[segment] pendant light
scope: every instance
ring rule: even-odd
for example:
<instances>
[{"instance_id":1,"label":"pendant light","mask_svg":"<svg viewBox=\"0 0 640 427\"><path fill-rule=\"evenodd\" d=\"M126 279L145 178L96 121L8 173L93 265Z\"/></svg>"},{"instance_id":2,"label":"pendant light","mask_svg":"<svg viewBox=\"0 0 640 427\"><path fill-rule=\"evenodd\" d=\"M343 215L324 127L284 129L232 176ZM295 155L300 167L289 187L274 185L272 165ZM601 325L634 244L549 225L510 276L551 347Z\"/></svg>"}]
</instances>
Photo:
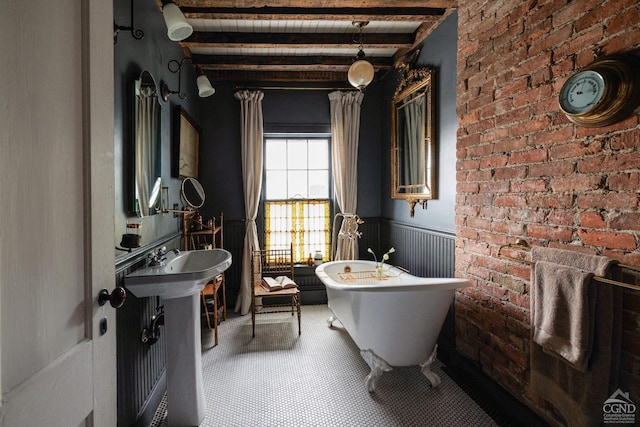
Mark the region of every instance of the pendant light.
<instances>
[{"instance_id":1,"label":"pendant light","mask_svg":"<svg viewBox=\"0 0 640 427\"><path fill-rule=\"evenodd\" d=\"M193 27L189 24L178 6L171 1L164 3L162 10L165 23L167 27L167 34L170 40L175 41L181 41L189 37L193 32Z\"/></svg>"},{"instance_id":2,"label":"pendant light","mask_svg":"<svg viewBox=\"0 0 640 427\"><path fill-rule=\"evenodd\" d=\"M356 59L349 69L348 74L348 79L351 85L357 88L361 91L372 82L375 71L371 63L365 59L365 54L363 50L362 28L368 24L368 21L360 21L358 22L352 22L353 25L358 28L358 38L357 42L359 46L359 50L357 54Z\"/></svg>"}]
</instances>

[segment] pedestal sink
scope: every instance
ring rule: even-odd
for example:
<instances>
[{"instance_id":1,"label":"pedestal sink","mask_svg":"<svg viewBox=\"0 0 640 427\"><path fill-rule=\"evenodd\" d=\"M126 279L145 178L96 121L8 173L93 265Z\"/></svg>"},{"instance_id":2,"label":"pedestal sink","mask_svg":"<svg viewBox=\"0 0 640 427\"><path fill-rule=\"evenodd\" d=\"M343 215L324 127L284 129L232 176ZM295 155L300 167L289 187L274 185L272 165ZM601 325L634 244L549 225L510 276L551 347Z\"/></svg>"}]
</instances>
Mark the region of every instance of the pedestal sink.
<instances>
[{"instance_id":1,"label":"pedestal sink","mask_svg":"<svg viewBox=\"0 0 640 427\"><path fill-rule=\"evenodd\" d=\"M199 294L206 283L217 275L228 269L232 262L231 253L222 249L169 252L161 263L137 270L125 277L125 285L130 292L137 297L161 296L164 302L167 367L167 419L169 427L199 426L205 417L206 405L202 378Z\"/></svg>"}]
</instances>

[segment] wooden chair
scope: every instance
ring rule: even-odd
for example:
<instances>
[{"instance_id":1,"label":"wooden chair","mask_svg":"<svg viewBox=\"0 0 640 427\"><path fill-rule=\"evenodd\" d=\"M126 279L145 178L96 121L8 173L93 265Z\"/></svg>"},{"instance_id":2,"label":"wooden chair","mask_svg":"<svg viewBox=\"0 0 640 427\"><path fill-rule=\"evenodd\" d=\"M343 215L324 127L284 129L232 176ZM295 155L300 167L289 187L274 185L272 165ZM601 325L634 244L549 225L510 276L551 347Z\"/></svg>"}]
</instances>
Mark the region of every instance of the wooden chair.
<instances>
[{"instance_id":1,"label":"wooden chair","mask_svg":"<svg viewBox=\"0 0 640 427\"><path fill-rule=\"evenodd\" d=\"M263 277L271 277L286 276L295 282L291 247L288 249L254 250L252 254L252 295L251 304L252 326L252 336L255 337L255 332L256 314L291 312L292 317L297 310L298 324L298 335L301 335L301 321L300 292L297 286L286 289L270 291L262 286ZM276 299L275 303L266 305L263 303L270 299ZM289 300L286 304L281 302Z\"/></svg>"}]
</instances>

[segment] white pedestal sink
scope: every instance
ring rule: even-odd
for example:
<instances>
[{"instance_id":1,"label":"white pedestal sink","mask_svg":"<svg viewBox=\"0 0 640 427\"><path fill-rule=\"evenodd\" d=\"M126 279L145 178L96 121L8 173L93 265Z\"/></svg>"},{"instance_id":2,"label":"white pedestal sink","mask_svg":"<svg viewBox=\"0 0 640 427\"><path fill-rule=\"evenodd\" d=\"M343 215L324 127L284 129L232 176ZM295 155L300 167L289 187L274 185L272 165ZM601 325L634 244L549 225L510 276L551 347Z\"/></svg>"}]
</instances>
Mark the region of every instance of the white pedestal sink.
<instances>
[{"instance_id":1,"label":"white pedestal sink","mask_svg":"<svg viewBox=\"0 0 640 427\"><path fill-rule=\"evenodd\" d=\"M167 367L167 418L169 427L199 426L205 417L206 407L202 376L199 293L207 282L228 268L232 261L230 252L222 249L208 250L186 251L178 253L169 252L161 265L148 267L137 270L125 277L125 284L131 293L138 297L161 296L164 302Z\"/></svg>"}]
</instances>

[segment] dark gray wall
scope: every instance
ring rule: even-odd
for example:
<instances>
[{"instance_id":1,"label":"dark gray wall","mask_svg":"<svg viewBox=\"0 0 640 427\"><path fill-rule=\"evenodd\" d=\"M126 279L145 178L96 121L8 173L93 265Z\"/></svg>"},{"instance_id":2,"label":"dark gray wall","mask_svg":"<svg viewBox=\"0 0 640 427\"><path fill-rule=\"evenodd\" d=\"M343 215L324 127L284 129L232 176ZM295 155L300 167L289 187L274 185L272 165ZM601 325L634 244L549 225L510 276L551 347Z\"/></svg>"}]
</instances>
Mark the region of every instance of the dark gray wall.
<instances>
[{"instance_id":1,"label":"dark gray wall","mask_svg":"<svg viewBox=\"0 0 640 427\"><path fill-rule=\"evenodd\" d=\"M131 160L128 154L133 140L133 83L143 70L150 71L159 87L161 80L166 81L172 90L178 90L178 75L169 71L167 65L170 60L174 59L180 61L184 56L178 44L168 39L163 18L155 0L134 0L135 27L144 31L144 38L136 41L129 32L120 32L117 43L114 47L114 77L115 101L114 134L115 220L114 241L119 244L121 235L126 232L126 221L133 216L128 213L127 189L133 176L131 172ZM179 202L179 180L171 177L171 158L172 112L175 105L180 104L197 122L201 121L200 107L212 98L198 98L195 80L195 71L189 62L184 62L182 69L182 91L187 94L187 99L183 100L171 95L169 102L161 102L162 177L164 186L170 186L170 197L172 202ZM170 214L147 217L142 220L142 244L148 245L169 234L178 231L179 222ZM114 0L114 21L120 25L130 25L130 2L126 0Z\"/></svg>"},{"instance_id":2,"label":"dark gray wall","mask_svg":"<svg viewBox=\"0 0 640 427\"><path fill-rule=\"evenodd\" d=\"M207 201L203 209L205 216L217 215L218 212L224 211L226 220L239 220L245 218L242 184L240 137L240 103L234 96L235 90L231 84L217 84L216 86L215 102L205 104L202 123L204 139L201 149L202 161L200 171L201 181L207 193ZM361 110L361 124L359 150L358 181L358 213L364 217L376 217L380 215L380 167L381 125L380 97L381 93L379 85L373 84L366 91ZM330 112L328 91L266 90L263 100L263 114L265 130L301 130L305 129L330 131Z\"/></svg>"},{"instance_id":3,"label":"dark gray wall","mask_svg":"<svg viewBox=\"0 0 640 427\"><path fill-rule=\"evenodd\" d=\"M455 97L456 89L457 13L452 13L423 43L420 54L416 62L415 66L429 66L435 68L436 124L436 133L438 146L437 181L438 199L428 201L426 211L417 205L414 218L409 217L409 206L404 200L391 200L390 175L390 140L391 98L399 80L399 74L393 74L384 82L385 100L382 108L384 141L382 148L382 216L413 226L449 232L454 232L456 173L455 169L456 155L457 121Z\"/></svg>"}]
</instances>

